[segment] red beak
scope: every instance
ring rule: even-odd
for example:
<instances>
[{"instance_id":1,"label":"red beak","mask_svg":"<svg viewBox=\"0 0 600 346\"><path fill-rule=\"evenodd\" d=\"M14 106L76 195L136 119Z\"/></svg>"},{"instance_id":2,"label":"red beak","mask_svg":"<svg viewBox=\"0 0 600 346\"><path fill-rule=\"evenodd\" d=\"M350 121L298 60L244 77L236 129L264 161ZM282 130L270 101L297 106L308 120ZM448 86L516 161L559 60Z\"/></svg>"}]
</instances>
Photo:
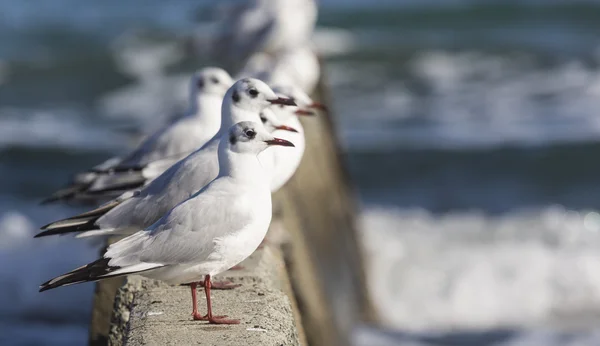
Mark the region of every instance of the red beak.
<instances>
[{"instance_id":1,"label":"red beak","mask_svg":"<svg viewBox=\"0 0 600 346\"><path fill-rule=\"evenodd\" d=\"M279 98L271 100L266 100L272 104L275 104L289 106L297 106L297 105L292 99L279 97Z\"/></svg>"},{"instance_id":2,"label":"red beak","mask_svg":"<svg viewBox=\"0 0 600 346\"><path fill-rule=\"evenodd\" d=\"M316 114L312 111L304 109L299 109L295 111L295 114L299 116L315 116Z\"/></svg>"},{"instance_id":3,"label":"red beak","mask_svg":"<svg viewBox=\"0 0 600 346\"><path fill-rule=\"evenodd\" d=\"M290 147L295 147L295 145L289 141L283 139L277 138L273 138L275 139L265 141L269 146L274 145Z\"/></svg>"},{"instance_id":4,"label":"red beak","mask_svg":"<svg viewBox=\"0 0 600 346\"><path fill-rule=\"evenodd\" d=\"M313 108L321 110L325 112L327 112L329 111L327 106L319 102L313 102L312 104L307 107L312 108Z\"/></svg>"},{"instance_id":5,"label":"red beak","mask_svg":"<svg viewBox=\"0 0 600 346\"><path fill-rule=\"evenodd\" d=\"M283 125L279 125L281 126L276 126L275 129L298 133L299 132L295 129L289 126Z\"/></svg>"}]
</instances>

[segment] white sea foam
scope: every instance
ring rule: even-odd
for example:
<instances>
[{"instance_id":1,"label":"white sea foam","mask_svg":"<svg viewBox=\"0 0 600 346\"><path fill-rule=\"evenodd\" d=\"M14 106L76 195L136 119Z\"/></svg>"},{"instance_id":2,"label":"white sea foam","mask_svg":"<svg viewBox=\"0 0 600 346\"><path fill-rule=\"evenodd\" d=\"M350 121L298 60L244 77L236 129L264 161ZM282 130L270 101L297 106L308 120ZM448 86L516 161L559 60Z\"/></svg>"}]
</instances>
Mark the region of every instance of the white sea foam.
<instances>
[{"instance_id":1,"label":"white sea foam","mask_svg":"<svg viewBox=\"0 0 600 346\"><path fill-rule=\"evenodd\" d=\"M564 332L546 329L522 330L486 332L480 333L466 331L457 331L453 334L447 335L436 333L408 333L384 331L366 327L359 327L354 330L352 337L352 346L414 346L469 345L496 346L597 346L600 342L600 330Z\"/></svg>"},{"instance_id":2,"label":"white sea foam","mask_svg":"<svg viewBox=\"0 0 600 346\"><path fill-rule=\"evenodd\" d=\"M389 68L377 64L345 62L335 63L328 68L341 121L343 134L352 149L409 145L424 147L470 147L495 146L507 144L540 145L554 142L598 140L600 136L600 119L597 115L600 103L600 56L596 64L589 64L579 60L571 60L546 68L525 55L505 56L471 52L430 51L415 55L404 70L403 78L395 77L385 89L378 88L378 81L389 78Z\"/></svg>"},{"instance_id":3,"label":"white sea foam","mask_svg":"<svg viewBox=\"0 0 600 346\"><path fill-rule=\"evenodd\" d=\"M12 322L18 319L55 320L67 320L71 321L86 320L90 312L93 285L80 285L42 293L38 293L39 284L55 276L96 259L98 255L98 247L92 243L67 237L51 237L33 240L33 235L37 232L40 225L50 220L73 213L64 207L44 208L30 205L26 208L19 202L2 200L3 207L12 206L19 209L6 209L0 213L0 274L0 284L2 288L0 296L0 319L9 317ZM26 214L17 210L28 210Z\"/></svg>"},{"instance_id":4,"label":"white sea foam","mask_svg":"<svg viewBox=\"0 0 600 346\"><path fill-rule=\"evenodd\" d=\"M182 75L166 76L158 76L155 78L148 78L106 94L99 101L98 106L101 113L109 117L116 118L126 118L133 119L139 122L144 126L151 128L155 128L171 117L184 110L188 103L189 75L183 73Z\"/></svg>"},{"instance_id":5,"label":"white sea foam","mask_svg":"<svg viewBox=\"0 0 600 346\"><path fill-rule=\"evenodd\" d=\"M124 146L125 140L108 129L97 126L88 122L76 112L66 109L32 109L10 108L0 108L0 147L11 146L15 145L29 147L55 147L64 148L95 149L99 148L110 149L118 148Z\"/></svg>"},{"instance_id":6,"label":"white sea foam","mask_svg":"<svg viewBox=\"0 0 600 346\"><path fill-rule=\"evenodd\" d=\"M120 71L140 80L149 79L154 79L161 76L167 67L180 61L183 57L183 52L180 47L176 42L159 42L149 41L142 38L142 33L135 31L130 31L123 34L114 41L112 45L112 52L115 60Z\"/></svg>"},{"instance_id":7,"label":"white sea foam","mask_svg":"<svg viewBox=\"0 0 600 346\"><path fill-rule=\"evenodd\" d=\"M437 217L424 210L369 209L362 217L362 233L367 253L369 280L372 297L384 320L394 327L416 331L431 330L507 328L531 328L551 326L559 329L596 327L600 319L600 249L600 215L592 211L570 211L554 205L540 211L517 211L498 217L491 217L475 212L453 213Z\"/></svg>"}]
</instances>

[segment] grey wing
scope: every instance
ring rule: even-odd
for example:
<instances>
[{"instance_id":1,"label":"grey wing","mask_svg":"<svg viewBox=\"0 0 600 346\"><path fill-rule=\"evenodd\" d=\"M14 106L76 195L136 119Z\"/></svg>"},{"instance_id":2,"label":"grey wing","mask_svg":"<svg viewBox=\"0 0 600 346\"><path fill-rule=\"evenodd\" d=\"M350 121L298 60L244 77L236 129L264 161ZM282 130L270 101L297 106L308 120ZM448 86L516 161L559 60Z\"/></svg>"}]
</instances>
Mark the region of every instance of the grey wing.
<instances>
[{"instance_id":1,"label":"grey wing","mask_svg":"<svg viewBox=\"0 0 600 346\"><path fill-rule=\"evenodd\" d=\"M214 252L218 238L240 230L251 221L251 214L239 208L228 208L234 197L220 186L209 186L197 196L191 198L180 204L147 230L151 239L140 253L140 262L152 263L173 264L195 262L206 260Z\"/></svg>"},{"instance_id":2,"label":"grey wing","mask_svg":"<svg viewBox=\"0 0 600 346\"><path fill-rule=\"evenodd\" d=\"M132 152L123 158L118 167L136 166L140 166L148 164L148 162L145 162L147 158L155 150L160 141L161 137L165 135L168 131L170 126L164 126L146 139Z\"/></svg>"}]
</instances>

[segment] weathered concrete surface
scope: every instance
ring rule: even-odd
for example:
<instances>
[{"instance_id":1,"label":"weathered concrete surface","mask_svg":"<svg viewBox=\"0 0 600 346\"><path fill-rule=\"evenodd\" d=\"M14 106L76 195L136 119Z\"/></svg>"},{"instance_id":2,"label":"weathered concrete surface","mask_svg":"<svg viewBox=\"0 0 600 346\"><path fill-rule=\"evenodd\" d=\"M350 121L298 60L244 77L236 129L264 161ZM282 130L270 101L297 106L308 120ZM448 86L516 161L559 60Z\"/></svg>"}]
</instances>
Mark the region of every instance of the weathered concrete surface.
<instances>
[{"instance_id":1,"label":"weathered concrete surface","mask_svg":"<svg viewBox=\"0 0 600 346\"><path fill-rule=\"evenodd\" d=\"M116 294L119 287L123 285L124 281L124 278L118 277L101 281L96 284L94 296L94 301L90 326L89 335L89 346L104 346L108 345L108 335L111 324L111 317L113 313L113 307ZM120 238L116 237L113 237L107 240L107 246L115 242ZM101 256L106 250L104 247L100 252Z\"/></svg>"},{"instance_id":2,"label":"weathered concrete surface","mask_svg":"<svg viewBox=\"0 0 600 346\"><path fill-rule=\"evenodd\" d=\"M192 321L190 287L174 287L138 276L129 277L124 286L118 290L109 338L110 345L266 345L301 345L302 330L297 327L295 319L298 315L290 298L289 283L280 251L274 246L268 246L256 252L242 264L245 269L226 272L215 279L227 279L243 285L233 290L212 290L213 313L242 320L240 325L210 325L205 321ZM204 313L206 309L204 294L200 288L198 298L200 312Z\"/></svg>"}]
</instances>

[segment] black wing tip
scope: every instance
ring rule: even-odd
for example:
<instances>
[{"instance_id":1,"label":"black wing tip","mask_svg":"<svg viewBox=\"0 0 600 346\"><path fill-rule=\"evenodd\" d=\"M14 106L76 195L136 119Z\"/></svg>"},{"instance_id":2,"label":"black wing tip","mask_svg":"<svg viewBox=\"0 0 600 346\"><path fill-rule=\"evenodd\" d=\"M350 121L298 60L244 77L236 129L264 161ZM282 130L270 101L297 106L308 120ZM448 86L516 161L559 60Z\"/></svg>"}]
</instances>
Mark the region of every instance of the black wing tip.
<instances>
[{"instance_id":1,"label":"black wing tip","mask_svg":"<svg viewBox=\"0 0 600 346\"><path fill-rule=\"evenodd\" d=\"M97 260L79 268L50 280L43 283L39 286L39 292L42 292L63 286L99 280L103 276L111 272L120 268L120 267L111 266L108 264L111 258L101 258Z\"/></svg>"},{"instance_id":2,"label":"black wing tip","mask_svg":"<svg viewBox=\"0 0 600 346\"><path fill-rule=\"evenodd\" d=\"M40 205L46 205L54 203L60 201L61 199L60 197L52 196L47 198L46 198L40 201L39 204Z\"/></svg>"},{"instance_id":3,"label":"black wing tip","mask_svg":"<svg viewBox=\"0 0 600 346\"><path fill-rule=\"evenodd\" d=\"M92 218L86 222L71 226L59 227L48 229L47 228L55 223L51 223L40 228L41 232L33 236L33 238L37 238L54 235L61 235L69 233L85 232L86 231L98 230L101 228L95 223L98 218Z\"/></svg>"},{"instance_id":4,"label":"black wing tip","mask_svg":"<svg viewBox=\"0 0 600 346\"><path fill-rule=\"evenodd\" d=\"M53 288L55 288L56 287L52 287L49 285L49 281L45 283L43 283L43 284L39 286L39 291L37 292L43 292L49 290Z\"/></svg>"},{"instance_id":5,"label":"black wing tip","mask_svg":"<svg viewBox=\"0 0 600 346\"><path fill-rule=\"evenodd\" d=\"M39 202L40 205L45 205L61 201L69 201L75 198L76 195L91 186L91 183L84 183L78 184L77 183L65 188L57 191L50 196L46 198Z\"/></svg>"},{"instance_id":6,"label":"black wing tip","mask_svg":"<svg viewBox=\"0 0 600 346\"><path fill-rule=\"evenodd\" d=\"M52 235L48 233L50 232L41 232L33 236L33 238L38 238L47 236Z\"/></svg>"}]
</instances>

